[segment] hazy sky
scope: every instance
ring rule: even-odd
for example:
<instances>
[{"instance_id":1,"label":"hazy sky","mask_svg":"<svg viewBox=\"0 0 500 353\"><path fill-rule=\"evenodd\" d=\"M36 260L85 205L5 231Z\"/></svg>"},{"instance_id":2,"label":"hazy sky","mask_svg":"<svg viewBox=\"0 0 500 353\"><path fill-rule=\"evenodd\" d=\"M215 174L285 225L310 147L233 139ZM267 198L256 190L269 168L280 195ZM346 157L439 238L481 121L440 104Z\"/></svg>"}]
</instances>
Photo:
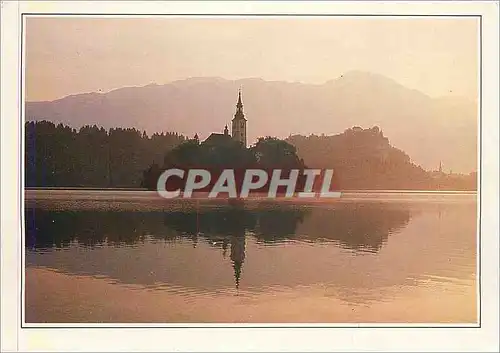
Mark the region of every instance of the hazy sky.
<instances>
[{"instance_id":1,"label":"hazy sky","mask_svg":"<svg viewBox=\"0 0 500 353\"><path fill-rule=\"evenodd\" d=\"M107 91L125 86L139 86L154 83L162 84L189 77L217 76L229 79L260 77L266 80L300 81L306 83L322 83L351 70L368 71L385 75L411 88L418 89L431 96L460 95L475 99L477 95L478 35L478 20L471 18L355 18L351 17L281 18L234 17L118 19L60 18L27 18L26 23L26 96L28 101L57 99L70 94L97 91Z\"/></svg>"}]
</instances>

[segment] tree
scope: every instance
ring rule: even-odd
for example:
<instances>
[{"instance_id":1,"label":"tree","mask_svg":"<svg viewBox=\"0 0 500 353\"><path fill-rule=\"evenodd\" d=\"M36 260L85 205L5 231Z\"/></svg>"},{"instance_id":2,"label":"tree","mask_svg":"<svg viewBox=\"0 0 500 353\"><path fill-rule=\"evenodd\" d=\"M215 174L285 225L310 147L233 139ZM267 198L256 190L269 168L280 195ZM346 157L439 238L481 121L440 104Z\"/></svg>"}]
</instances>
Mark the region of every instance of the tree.
<instances>
[{"instance_id":1,"label":"tree","mask_svg":"<svg viewBox=\"0 0 500 353\"><path fill-rule=\"evenodd\" d=\"M263 138L259 138L257 143L251 149L259 166L266 168L303 168L304 166L297 154L295 146L283 140L273 137L267 137Z\"/></svg>"}]
</instances>

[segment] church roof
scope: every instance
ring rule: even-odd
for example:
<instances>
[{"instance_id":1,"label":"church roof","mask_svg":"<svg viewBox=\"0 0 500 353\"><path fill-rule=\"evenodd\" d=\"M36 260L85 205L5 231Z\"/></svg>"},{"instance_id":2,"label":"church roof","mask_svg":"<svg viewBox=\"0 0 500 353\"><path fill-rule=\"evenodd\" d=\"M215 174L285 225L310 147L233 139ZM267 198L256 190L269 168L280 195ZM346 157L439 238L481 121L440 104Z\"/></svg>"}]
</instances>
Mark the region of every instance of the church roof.
<instances>
[{"instance_id":1,"label":"church roof","mask_svg":"<svg viewBox=\"0 0 500 353\"><path fill-rule=\"evenodd\" d=\"M225 134L217 133L213 133L202 143L215 144L224 144L232 140L231 136Z\"/></svg>"}]
</instances>

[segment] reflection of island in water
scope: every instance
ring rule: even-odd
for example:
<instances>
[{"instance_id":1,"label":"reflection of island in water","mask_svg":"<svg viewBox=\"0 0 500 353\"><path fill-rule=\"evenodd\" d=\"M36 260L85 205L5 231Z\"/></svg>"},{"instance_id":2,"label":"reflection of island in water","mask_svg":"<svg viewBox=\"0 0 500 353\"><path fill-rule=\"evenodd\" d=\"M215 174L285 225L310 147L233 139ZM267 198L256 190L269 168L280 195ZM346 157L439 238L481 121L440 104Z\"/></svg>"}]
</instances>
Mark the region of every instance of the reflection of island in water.
<instances>
[{"instance_id":1,"label":"reflection of island in water","mask_svg":"<svg viewBox=\"0 0 500 353\"><path fill-rule=\"evenodd\" d=\"M194 210L189 212L170 212L165 215L165 225L169 228L176 231L176 235L191 237L195 247L199 237L203 237L214 246L221 246L225 258L230 243L230 257L233 264L236 287L238 288L245 256L246 235L251 235L261 242L268 243L274 243L288 240L315 241L335 241L339 246L356 251L378 252L387 240L389 234L405 226L410 221L410 211L403 208L394 208L382 209L380 205L366 204L362 205L343 205L337 208L276 208L252 210L246 210L242 208Z\"/></svg>"},{"instance_id":2,"label":"reflection of island in water","mask_svg":"<svg viewBox=\"0 0 500 353\"><path fill-rule=\"evenodd\" d=\"M221 248L223 257L227 257L228 249L233 267L236 287L238 288L246 255L246 237L251 236L261 243L268 245L287 241L332 242L343 248L358 252L378 252L387 240L391 233L407 225L410 219L410 210L402 205L385 207L380 204L342 204L325 207L292 207L283 205L260 207L253 209L233 206L229 207L189 209L182 211L151 212L107 211L51 211L35 208L26 208L26 246L33 249L43 249L55 247L68 247L73 240L85 246L98 246L102 245L115 246L129 245L144 241L149 237L157 240L174 241L179 238L190 239L195 247L200 239L214 247Z\"/></svg>"}]
</instances>

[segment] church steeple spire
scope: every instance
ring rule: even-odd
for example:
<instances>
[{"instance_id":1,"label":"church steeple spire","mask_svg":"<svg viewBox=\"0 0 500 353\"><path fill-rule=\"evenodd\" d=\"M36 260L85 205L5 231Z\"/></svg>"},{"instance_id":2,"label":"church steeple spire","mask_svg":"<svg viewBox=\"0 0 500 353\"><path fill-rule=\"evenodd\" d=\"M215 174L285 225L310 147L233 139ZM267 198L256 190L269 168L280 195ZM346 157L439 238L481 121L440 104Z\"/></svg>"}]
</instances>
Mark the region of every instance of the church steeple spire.
<instances>
[{"instance_id":1,"label":"church steeple spire","mask_svg":"<svg viewBox=\"0 0 500 353\"><path fill-rule=\"evenodd\" d=\"M241 110L242 110L243 106L241 96L241 89L239 89L238 94L238 101L236 107L237 105L238 111Z\"/></svg>"},{"instance_id":2,"label":"church steeple spire","mask_svg":"<svg viewBox=\"0 0 500 353\"><path fill-rule=\"evenodd\" d=\"M243 112L243 106L241 94L241 89L239 89L238 94L238 100L236 106L236 112L232 121L232 137L234 140L242 143L244 147L246 147L247 139L247 132L246 121L245 116Z\"/></svg>"}]
</instances>

